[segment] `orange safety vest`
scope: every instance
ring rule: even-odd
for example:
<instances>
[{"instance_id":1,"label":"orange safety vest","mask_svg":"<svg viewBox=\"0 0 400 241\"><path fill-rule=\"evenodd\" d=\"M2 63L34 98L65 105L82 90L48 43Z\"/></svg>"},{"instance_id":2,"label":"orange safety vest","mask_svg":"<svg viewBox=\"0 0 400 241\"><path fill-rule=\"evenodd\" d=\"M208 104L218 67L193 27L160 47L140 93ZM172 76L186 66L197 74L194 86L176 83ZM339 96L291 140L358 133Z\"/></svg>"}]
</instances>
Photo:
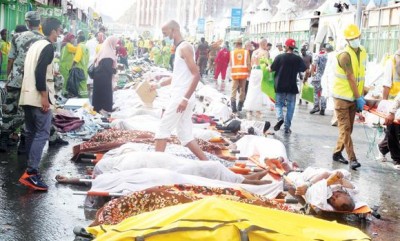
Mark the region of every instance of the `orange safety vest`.
<instances>
[{"instance_id":1,"label":"orange safety vest","mask_svg":"<svg viewBox=\"0 0 400 241\"><path fill-rule=\"evenodd\" d=\"M232 63L231 68L231 78L234 80L244 80L248 78L249 74L248 63L247 64L248 54L249 54L248 50L242 49L236 49L232 51L231 52L231 59Z\"/></svg>"}]
</instances>

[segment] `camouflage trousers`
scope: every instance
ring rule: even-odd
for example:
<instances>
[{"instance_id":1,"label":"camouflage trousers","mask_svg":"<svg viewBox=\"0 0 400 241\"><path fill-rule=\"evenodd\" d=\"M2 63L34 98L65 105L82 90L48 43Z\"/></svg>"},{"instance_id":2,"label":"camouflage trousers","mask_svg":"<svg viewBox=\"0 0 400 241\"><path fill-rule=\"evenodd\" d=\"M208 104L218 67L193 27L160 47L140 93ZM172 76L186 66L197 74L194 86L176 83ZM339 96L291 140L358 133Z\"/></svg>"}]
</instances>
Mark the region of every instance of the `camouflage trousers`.
<instances>
[{"instance_id":1,"label":"camouflage trousers","mask_svg":"<svg viewBox=\"0 0 400 241\"><path fill-rule=\"evenodd\" d=\"M311 83L314 88L314 108L318 109L319 107L321 110L325 110L326 108L326 98L320 94L322 93L321 81L312 81Z\"/></svg>"},{"instance_id":2,"label":"camouflage trousers","mask_svg":"<svg viewBox=\"0 0 400 241\"><path fill-rule=\"evenodd\" d=\"M1 132L7 132L11 133L14 132L20 127L24 124L24 114L23 110L19 106L20 89L16 88L8 87L6 96L5 101L2 105L2 120L3 124L1 126Z\"/></svg>"},{"instance_id":3,"label":"camouflage trousers","mask_svg":"<svg viewBox=\"0 0 400 241\"><path fill-rule=\"evenodd\" d=\"M0 87L0 128L3 124L3 103L5 103L7 94L7 91L4 89L6 88ZM5 105L4 106L5 108Z\"/></svg>"}]
</instances>

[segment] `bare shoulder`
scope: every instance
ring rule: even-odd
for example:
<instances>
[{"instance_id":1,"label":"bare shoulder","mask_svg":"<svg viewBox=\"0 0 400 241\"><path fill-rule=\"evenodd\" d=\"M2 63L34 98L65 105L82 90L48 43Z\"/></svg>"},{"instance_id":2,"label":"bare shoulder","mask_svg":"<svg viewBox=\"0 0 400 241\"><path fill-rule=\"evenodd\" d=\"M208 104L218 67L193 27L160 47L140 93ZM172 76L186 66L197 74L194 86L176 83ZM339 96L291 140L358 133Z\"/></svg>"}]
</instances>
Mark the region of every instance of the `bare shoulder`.
<instances>
[{"instance_id":1,"label":"bare shoulder","mask_svg":"<svg viewBox=\"0 0 400 241\"><path fill-rule=\"evenodd\" d=\"M182 43L181 52L181 56L183 57L189 55L193 55L194 51L193 46L189 43L185 41L185 42Z\"/></svg>"}]
</instances>

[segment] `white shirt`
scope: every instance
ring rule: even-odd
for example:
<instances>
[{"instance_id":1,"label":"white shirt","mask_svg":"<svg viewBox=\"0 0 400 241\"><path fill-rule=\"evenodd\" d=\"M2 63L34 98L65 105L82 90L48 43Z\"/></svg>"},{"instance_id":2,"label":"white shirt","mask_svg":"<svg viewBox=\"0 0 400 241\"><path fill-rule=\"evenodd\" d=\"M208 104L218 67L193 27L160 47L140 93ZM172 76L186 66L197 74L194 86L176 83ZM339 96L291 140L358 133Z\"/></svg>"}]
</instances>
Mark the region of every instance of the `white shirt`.
<instances>
[{"instance_id":1,"label":"white shirt","mask_svg":"<svg viewBox=\"0 0 400 241\"><path fill-rule=\"evenodd\" d=\"M187 45L190 45L193 51L193 59L195 58L193 45L192 47L189 43L185 41L181 43L180 43L176 49L176 51L174 63L174 68L172 76L171 87L170 92L171 90L171 96L173 99L178 98L182 98L186 93L190 86L192 82L193 77L191 72L185 61L181 56L181 49ZM195 98L192 94L191 99Z\"/></svg>"}]
</instances>

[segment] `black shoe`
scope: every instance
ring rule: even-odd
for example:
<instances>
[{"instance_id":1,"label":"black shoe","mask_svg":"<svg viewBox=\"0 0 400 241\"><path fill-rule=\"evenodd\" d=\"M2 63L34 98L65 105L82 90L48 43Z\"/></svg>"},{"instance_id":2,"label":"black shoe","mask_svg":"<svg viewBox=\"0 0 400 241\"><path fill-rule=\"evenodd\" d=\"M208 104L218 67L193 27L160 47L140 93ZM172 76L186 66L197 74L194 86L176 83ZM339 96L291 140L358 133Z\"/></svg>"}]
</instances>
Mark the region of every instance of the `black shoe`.
<instances>
[{"instance_id":1,"label":"black shoe","mask_svg":"<svg viewBox=\"0 0 400 241\"><path fill-rule=\"evenodd\" d=\"M59 137L58 137L53 141L49 141L49 146L61 146L68 145L69 143L69 142L64 140Z\"/></svg>"},{"instance_id":2,"label":"black shoe","mask_svg":"<svg viewBox=\"0 0 400 241\"><path fill-rule=\"evenodd\" d=\"M281 125L284 123L284 120L279 120L274 127L274 131L276 131L280 130Z\"/></svg>"},{"instance_id":3,"label":"black shoe","mask_svg":"<svg viewBox=\"0 0 400 241\"><path fill-rule=\"evenodd\" d=\"M302 99L299 99L298 105L301 105L302 103Z\"/></svg>"},{"instance_id":4,"label":"black shoe","mask_svg":"<svg viewBox=\"0 0 400 241\"><path fill-rule=\"evenodd\" d=\"M284 133L287 134L291 134L292 133L291 129L285 129Z\"/></svg>"},{"instance_id":5,"label":"black shoe","mask_svg":"<svg viewBox=\"0 0 400 241\"><path fill-rule=\"evenodd\" d=\"M356 170L357 170L357 168L361 167L361 164L356 160L352 161L351 160L350 165L351 169Z\"/></svg>"},{"instance_id":6,"label":"black shoe","mask_svg":"<svg viewBox=\"0 0 400 241\"><path fill-rule=\"evenodd\" d=\"M323 109L321 109L319 114L321 115L325 115L325 110Z\"/></svg>"},{"instance_id":7,"label":"black shoe","mask_svg":"<svg viewBox=\"0 0 400 241\"><path fill-rule=\"evenodd\" d=\"M333 154L333 161L335 161L340 162L344 164L348 164L349 163L348 160L345 159L340 152L338 153Z\"/></svg>"},{"instance_id":8,"label":"black shoe","mask_svg":"<svg viewBox=\"0 0 400 241\"><path fill-rule=\"evenodd\" d=\"M319 108L315 108L315 107L308 113L313 114L320 111L320 109Z\"/></svg>"},{"instance_id":9,"label":"black shoe","mask_svg":"<svg viewBox=\"0 0 400 241\"><path fill-rule=\"evenodd\" d=\"M271 125L272 124L268 121L265 121L264 127L263 130L264 135L265 133L265 131L266 133L269 129Z\"/></svg>"}]
</instances>

